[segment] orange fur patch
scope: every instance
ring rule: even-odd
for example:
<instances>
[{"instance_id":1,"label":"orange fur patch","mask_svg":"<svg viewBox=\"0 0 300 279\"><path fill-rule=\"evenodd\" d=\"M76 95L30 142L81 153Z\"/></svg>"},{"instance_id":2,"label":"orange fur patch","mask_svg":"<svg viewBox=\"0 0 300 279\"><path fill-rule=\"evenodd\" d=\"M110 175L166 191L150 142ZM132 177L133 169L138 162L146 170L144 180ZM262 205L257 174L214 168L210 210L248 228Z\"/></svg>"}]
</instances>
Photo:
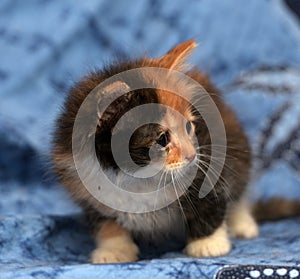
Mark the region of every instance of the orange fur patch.
<instances>
[{"instance_id":1,"label":"orange fur patch","mask_svg":"<svg viewBox=\"0 0 300 279\"><path fill-rule=\"evenodd\" d=\"M100 229L96 237L103 241L110 238L123 236L127 237L129 236L129 232L125 229L123 228L115 222L113 221L104 221L101 225Z\"/></svg>"},{"instance_id":2,"label":"orange fur patch","mask_svg":"<svg viewBox=\"0 0 300 279\"><path fill-rule=\"evenodd\" d=\"M174 148L172 148L168 154L167 157L166 163L169 165L177 163L181 161L182 160L181 156L181 152L180 148L176 147Z\"/></svg>"},{"instance_id":3,"label":"orange fur patch","mask_svg":"<svg viewBox=\"0 0 300 279\"><path fill-rule=\"evenodd\" d=\"M183 98L178 95L174 94L164 90L157 90L158 98L160 104L165 105L170 107L181 114L186 117L188 116L187 114L189 111L190 104L187 100Z\"/></svg>"},{"instance_id":4,"label":"orange fur patch","mask_svg":"<svg viewBox=\"0 0 300 279\"><path fill-rule=\"evenodd\" d=\"M186 61L191 54L192 50L197 47L197 45L193 39L188 41L187 41L180 44L171 49L168 53L163 56L163 57L155 59L153 59L161 65L159 66L165 67L171 69L175 69L180 71L184 69Z\"/></svg>"}]
</instances>

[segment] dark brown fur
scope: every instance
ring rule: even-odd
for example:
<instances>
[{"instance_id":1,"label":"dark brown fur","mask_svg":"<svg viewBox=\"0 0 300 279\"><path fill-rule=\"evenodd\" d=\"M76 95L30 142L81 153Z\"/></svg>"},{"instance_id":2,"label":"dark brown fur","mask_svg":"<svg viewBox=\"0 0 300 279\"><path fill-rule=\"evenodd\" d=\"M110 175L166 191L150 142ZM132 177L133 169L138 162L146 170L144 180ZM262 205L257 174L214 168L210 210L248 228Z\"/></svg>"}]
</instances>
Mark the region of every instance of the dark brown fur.
<instances>
[{"instance_id":1,"label":"dark brown fur","mask_svg":"<svg viewBox=\"0 0 300 279\"><path fill-rule=\"evenodd\" d=\"M265 201L261 200L255 203L253 210L253 214L256 220L261 221L273 220L277 220L292 217L296 217L300 216L300 201L298 200L290 200L283 198L278 197L274 197L269 200Z\"/></svg>"}]
</instances>

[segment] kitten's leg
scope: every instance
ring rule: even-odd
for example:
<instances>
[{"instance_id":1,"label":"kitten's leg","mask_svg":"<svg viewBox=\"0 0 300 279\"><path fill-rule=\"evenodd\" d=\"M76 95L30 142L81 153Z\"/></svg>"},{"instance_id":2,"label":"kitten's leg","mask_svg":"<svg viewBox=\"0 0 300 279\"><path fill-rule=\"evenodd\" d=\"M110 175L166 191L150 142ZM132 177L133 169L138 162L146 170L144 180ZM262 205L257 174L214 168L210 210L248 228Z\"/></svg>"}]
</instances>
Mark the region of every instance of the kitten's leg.
<instances>
[{"instance_id":1,"label":"kitten's leg","mask_svg":"<svg viewBox=\"0 0 300 279\"><path fill-rule=\"evenodd\" d=\"M229 230L232 236L242 238L254 238L254 237L258 236L259 230L255 220L254 219L251 214L249 205L246 201L245 199L241 199L236 205L232 206L232 207L229 211L227 223L229 228Z\"/></svg>"},{"instance_id":2,"label":"kitten's leg","mask_svg":"<svg viewBox=\"0 0 300 279\"><path fill-rule=\"evenodd\" d=\"M193 257L212 257L221 256L226 254L230 252L231 248L231 244L227 232L227 228L224 222L220 227L215 230L211 235L199 238L195 238L188 240L188 243L184 250L187 255Z\"/></svg>"},{"instance_id":3,"label":"kitten's leg","mask_svg":"<svg viewBox=\"0 0 300 279\"><path fill-rule=\"evenodd\" d=\"M195 257L212 257L225 255L231 251L231 243L229 238L225 221L227 202L226 197L220 188L216 188L216 192L212 191L203 199L198 198L198 194L197 189L191 188L189 192L190 195L187 199L183 198L185 212L187 217L188 233L188 240L184 251L188 256Z\"/></svg>"},{"instance_id":4,"label":"kitten's leg","mask_svg":"<svg viewBox=\"0 0 300 279\"><path fill-rule=\"evenodd\" d=\"M109 220L102 222L100 228L96 234L96 238L97 248L92 252L91 257L91 263L107 263L128 262L132 262L137 260L139 251L137 245L133 241L130 234L127 230L123 228L113 221Z\"/></svg>"}]
</instances>

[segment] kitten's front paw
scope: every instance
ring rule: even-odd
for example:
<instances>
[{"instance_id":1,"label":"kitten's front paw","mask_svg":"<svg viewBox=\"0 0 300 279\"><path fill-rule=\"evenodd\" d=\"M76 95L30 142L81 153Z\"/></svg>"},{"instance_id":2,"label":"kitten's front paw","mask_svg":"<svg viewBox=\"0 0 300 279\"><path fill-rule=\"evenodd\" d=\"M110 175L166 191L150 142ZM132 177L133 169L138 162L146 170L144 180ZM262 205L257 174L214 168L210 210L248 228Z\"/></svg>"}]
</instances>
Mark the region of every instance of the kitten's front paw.
<instances>
[{"instance_id":1,"label":"kitten's front paw","mask_svg":"<svg viewBox=\"0 0 300 279\"><path fill-rule=\"evenodd\" d=\"M231 248L231 244L229 239L228 238L225 226L223 226L218 229L211 235L206 237L201 238L192 240L188 243L184 250L184 253L191 257L214 257L221 256L225 255L230 252Z\"/></svg>"},{"instance_id":2,"label":"kitten's front paw","mask_svg":"<svg viewBox=\"0 0 300 279\"><path fill-rule=\"evenodd\" d=\"M249 239L257 237L259 233L259 229L257 224L253 217L252 216L249 208L247 204L246 203L241 201L230 213L227 221L229 229L230 234L234 237L241 238L245 238Z\"/></svg>"},{"instance_id":3,"label":"kitten's front paw","mask_svg":"<svg viewBox=\"0 0 300 279\"><path fill-rule=\"evenodd\" d=\"M136 247L133 248L126 251L118 249L113 250L108 248L99 248L95 249L91 255L90 262L94 264L109 263L110 263L133 262L138 260L138 248Z\"/></svg>"},{"instance_id":4,"label":"kitten's front paw","mask_svg":"<svg viewBox=\"0 0 300 279\"><path fill-rule=\"evenodd\" d=\"M257 237L259 233L259 229L258 226L253 218L249 216L249 218L241 219L243 220L237 220L233 223L229 224L230 230L230 232L233 237L250 239L253 238Z\"/></svg>"}]
</instances>

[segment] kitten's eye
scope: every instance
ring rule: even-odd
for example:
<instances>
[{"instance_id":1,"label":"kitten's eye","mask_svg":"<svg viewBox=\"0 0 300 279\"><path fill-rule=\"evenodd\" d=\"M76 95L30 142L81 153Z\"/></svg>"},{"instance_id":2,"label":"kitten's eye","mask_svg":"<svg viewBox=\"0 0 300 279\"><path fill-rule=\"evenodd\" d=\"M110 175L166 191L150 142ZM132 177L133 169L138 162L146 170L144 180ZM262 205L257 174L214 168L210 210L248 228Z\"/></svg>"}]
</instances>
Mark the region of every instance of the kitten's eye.
<instances>
[{"instance_id":1,"label":"kitten's eye","mask_svg":"<svg viewBox=\"0 0 300 279\"><path fill-rule=\"evenodd\" d=\"M192 125L190 121L189 120L186 124L186 128L187 134L191 134L190 133L192 129Z\"/></svg>"},{"instance_id":2,"label":"kitten's eye","mask_svg":"<svg viewBox=\"0 0 300 279\"><path fill-rule=\"evenodd\" d=\"M167 133L164 133L160 135L160 136L156 141L157 143L163 147L165 147L168 143L169 142Z\"/></svg>"}]
</instances>

